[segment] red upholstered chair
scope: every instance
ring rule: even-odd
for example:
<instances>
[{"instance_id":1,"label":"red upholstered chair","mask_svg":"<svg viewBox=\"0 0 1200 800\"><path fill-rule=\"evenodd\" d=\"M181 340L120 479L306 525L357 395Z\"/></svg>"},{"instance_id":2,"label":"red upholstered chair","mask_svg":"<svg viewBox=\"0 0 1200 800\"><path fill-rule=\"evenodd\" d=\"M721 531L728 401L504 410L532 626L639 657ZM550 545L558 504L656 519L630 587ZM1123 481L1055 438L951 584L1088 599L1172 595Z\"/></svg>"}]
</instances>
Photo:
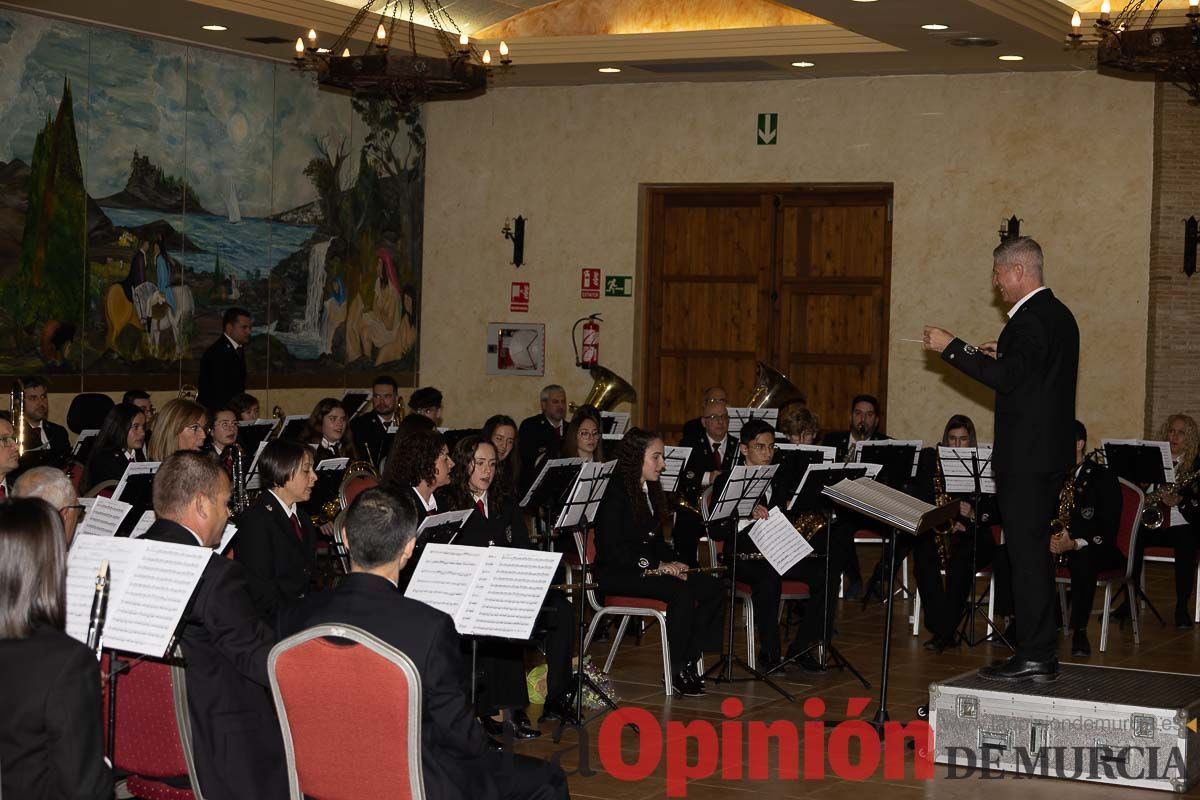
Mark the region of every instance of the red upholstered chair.
<instances>
[{"instance_id":1,"label":"red upholstered chair","mask_svg":"<svg viewBox=\"0 0 1200 800\"><path fill-rule=\"evenodd\" d=\"M188 777L193 788L198 783L193 770L189 768L191 757L180 730L190 731L183 680L183 669L155 661L141 660L119 675L117 682L116 745L114 756L114 768L130 773L126 787L134 797L150 800L192 800L193 791L163 783L162 778ZM108 710L107 685L101 698L106 734ZM109 656L102 657L101 672L107 672Z\"/></svg>"},{"instance_id":2,"label":"red upholstered chair","mask_svg":"<svg viewBox=\"0 0 1200 800\"><path fill-rule=\"evenodd\" d=\"M1122 496L1122 506L1116 544L1125 559L1125 565L1119 568L1101 571L1097 576L1097 586L1104 586L1105 591L1102 610L1091 612L1102 614L1100 649L1104 653L1107 645L1109 622L1114 585L1125 585L1127 597L1136 599L1134 580L1137 535L1140 531L1144 494L1137 486L1123 479L1119 479ZM1069 619L1065 588L1070 582L1070 568L1057 569L1056 580L1064 622ZM1130 613L1135 644L1140 643L1139 615L1136 610ZM1136 604L1131 599L1131 609ZM1068 632L1064 624L1064 636Z\"/></svg>"},{"instance_id":3,"label":"red upholstered chair","mask_svg":"<svg viewBox=\"0 0 1200 800\"><path fill-rule=\"evenodd\" d=\"M348 508L355 498L365 490L379 486L379 478L373 471L363 467L357 467L352 470L348 470L344 477L339 490L339 500L343 509Z\"/></svg>"},{"instance_id":4,"label":"red upholstered chair","mask_svg":"<svg viewBox=\"0 0 1200 800\"><path fill-rule=\"evenodd\" d=\"M321 624L279 642L270 652L268 670L286 751L291 799L301 800L304 796L361 800L424 800L421 746L422 691L418 670L406 655L358 627Z\"/></svg>"}]
</instances>

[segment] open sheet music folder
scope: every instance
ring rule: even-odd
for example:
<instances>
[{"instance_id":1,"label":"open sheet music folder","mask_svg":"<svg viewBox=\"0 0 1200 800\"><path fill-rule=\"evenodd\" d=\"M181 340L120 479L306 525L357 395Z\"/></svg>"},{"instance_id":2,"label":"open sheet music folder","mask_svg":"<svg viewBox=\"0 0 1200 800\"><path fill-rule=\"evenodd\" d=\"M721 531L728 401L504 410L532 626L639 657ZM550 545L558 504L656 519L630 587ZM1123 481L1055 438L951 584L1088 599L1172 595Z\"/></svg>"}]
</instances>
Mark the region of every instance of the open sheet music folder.
<instances>
[{"instance_id":1,"label":"open sheet music folder","mask_svg":"<svg viewBox=\"0 0 1200 800\"><path fill-rule=\"evenodd\" d=\"M959 505L955 500L939 508L886 485L867 478L854 480L845 479L823 489L823 493L837 503L904 532L916 534L953 521L959 510Z\"/></svg>"},{"instance_id":2,"label":"open sheet music folder","mask_svg":"<svg viewBox=\"0 0 1200 800\"><path fill-rule=\"evenodd\" d=\"M983 445L975 448L964 448L938 447L938 458L941 464L944 490L949 494L962 495L979 493L991 495L995 493L995 484L992 468L992 450L990 446Z\"/></svg>"},{"instance_id":3,"label":"open sheet music folder","mask_svg":"<svg viewBox=\"0 0 1200 800\"><path fill-rule=\"evenodd\" d=\"M579 469L585 462L582 458L559 458L546 461L519 505L523 507L540 507L549 504L556 505L561 502L574 482Z\"/></svg>"}]
</instances>

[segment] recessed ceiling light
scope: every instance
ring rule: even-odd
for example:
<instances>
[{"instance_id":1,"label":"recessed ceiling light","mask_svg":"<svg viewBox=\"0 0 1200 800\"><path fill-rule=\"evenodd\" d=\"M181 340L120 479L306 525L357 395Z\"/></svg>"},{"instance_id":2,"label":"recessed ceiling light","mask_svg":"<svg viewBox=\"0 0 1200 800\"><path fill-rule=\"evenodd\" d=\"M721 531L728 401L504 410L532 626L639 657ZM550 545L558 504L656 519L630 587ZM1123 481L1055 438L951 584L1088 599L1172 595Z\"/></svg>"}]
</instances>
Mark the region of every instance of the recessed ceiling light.
<instances>
[{"instance_id":1,"label":"recessed ceiling light","mask_svg":"<svg viewBox=\"0 0 1200 800\"><path fill-rule=\"evenodd\" d=\"M614 67L603 67L598 69L598 72L607 74L620 73L622 69Z\"/></svg>"},{"instance_id":2,"label":"recessed ceiling light","mask_svg":"<svg viewBox=\"0 0 1200 800\"><path fill-rule=\"evenodd\" d=\"M932 31L938 31L947 30L948 26L943 24L933 23L923 24L921 29Z\"/></svg>"},{"instance_id":3,"label":"recessed ceiling light","mask_svg":"<svg viewBox=\"0 0 1200 800\"><path fill-rule=\"evenodd\" d=\"M853 0L854 2L867 3L872 2L876 2L876 0Z\"/></svg>"},{"instance_id":4,"label":"recessed ceiling light","mask_svg":"<svg viewBox=\"0 0 1200 800\"><path fill-rule=\"evenodd\" d=\"M213 24L211 25L206 25L202 26L203 29L209 31L226 31L228 27L220 25Z\"/></svg>"},{"instance_id":5,"label":"recessed ceiling light","mask_svg":"<svg viewBox=\"0 0 1200 800\"><path fill-rule=\"evenodd\" d=\"M792 61L791 66L798 68L808 68L816 66L813 62L805 61L798 61L793 63Z\"/></svg>"},{"instance_id":6,"label":"recessed ceiling light","mask_svg":"<svg viewBox=\"0 0 1200 800\"><path fill-rule=\"evenodd\" d=\"M1002 55L997 58L1003 61L1010 61L1014 62L1019 61L1023 61L1024 57L1020 55Z\"/></svg>"}]
</instances>

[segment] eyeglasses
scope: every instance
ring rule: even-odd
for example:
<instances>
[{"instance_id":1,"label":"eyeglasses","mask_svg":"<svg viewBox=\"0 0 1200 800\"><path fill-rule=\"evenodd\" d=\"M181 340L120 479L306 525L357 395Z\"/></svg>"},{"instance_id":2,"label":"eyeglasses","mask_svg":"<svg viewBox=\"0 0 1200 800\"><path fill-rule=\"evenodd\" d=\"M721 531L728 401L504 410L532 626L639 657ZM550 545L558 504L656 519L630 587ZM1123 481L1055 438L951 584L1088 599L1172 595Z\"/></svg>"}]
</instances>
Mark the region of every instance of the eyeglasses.
<instances>
[{"instance_id":1,"label":"eyeglasses","mask_svg":"<svg viewBox=\"0 0 1200 800\"><path fill-rule=\"evenodd\" d=\"M65 512L71 510L82 511L86 509L86 506L79 504L75 504L66 506L60 509L61 512Z\"/></svg>"},{"instance_id":2,"label":"eyeglasses","mask_svg":"<svg viewBox=\"0 0 1200 800\"><path fill-rule=\"evenodd\" d=\"M17 438L12 435L0 436L0 447L5 447L5 448L17 446Z\"/></svg>"},{"instance_id":3,"label":"eyeglasses","mask_svg":"<svg viewBox=\"0 0 1200 800\"><path fill-rule=\"evenodd\" d=\"M204 433L204 426L198 423L196 423L184 427L183 430L194 434L200 433Z\"/></svg>"},{"instance_id":4,"label":"eyeglasses","mask_svg":"<svg viewBox=\"0 0 1200 800\"><path fill-rule=\"evenodd\" d=\"M749 446L757 452L773 452L776 447L774 443L753 443Z\"/></svg>"},{"instance_id":5,"label":"eyeglasses","mask_svg":"<svg viewBox=\"0 0 1200 800\"><path fill-rule=\"evenodd\" d=\"M589 439L595 439L600 437L600 431L590 431L580 430L577 434L580 438Z\"/></svg>"},{"instance_id":6,"label":"eyeglasses","mask_svg":"<svg viewBox=\"0 0 1200 800\"><path fill-rule=\"evenodd\" d=\"M728 422L730 418L728 414L711 414L703 417L704 420L715 422L718 421L723 421Z\"/></svg>"},{"instance_id":7,"label":"eyeglasses","mask_svg":"<svg viewBox=\"0 0 1200 800\"><path fill-rule=\"evenodd\" d=\"M214 428L229 429L236 429L238 426L236 421L224 420L226 421L221 421L214 424Z\"/></svg>"}]
</instances>

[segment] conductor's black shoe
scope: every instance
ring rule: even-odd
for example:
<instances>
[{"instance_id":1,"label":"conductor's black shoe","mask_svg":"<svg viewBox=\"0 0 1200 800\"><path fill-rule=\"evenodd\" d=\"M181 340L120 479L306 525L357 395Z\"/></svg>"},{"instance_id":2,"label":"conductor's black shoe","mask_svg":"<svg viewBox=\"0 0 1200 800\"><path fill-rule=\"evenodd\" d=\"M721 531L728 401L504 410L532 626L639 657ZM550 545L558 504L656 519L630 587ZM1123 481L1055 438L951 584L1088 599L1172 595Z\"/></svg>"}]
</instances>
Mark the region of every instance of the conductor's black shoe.
<instances>
[{"instance_id":1,"label":"conductor's black shoe","mask_svg":"<svg viewBox=\"0 0 1200 800\"><path fill-rule=\"evenodd\" d=\"M705 690L700 684L698 679L687 669L677 670L672 677L672 685L674 693L686 697L696 697L705 695Z\"/></svg>"},{"instance_id":2,"label":"conductor's black shoe","mask_svg":"<svg viewBox=\"0 0 1200 800\"><path fill-rule=\"evenodd\" d=\"M522 709L517 709L512 712L512 716L511 723L513 727L515 738L519 740L526 740L540 737L543 733L539 730L534 728L527 713Z\"/></svg>"},{"instance_id":3,"label":"conductor's black shoe","mask_svg":"<svg viewBox=\"0 0 1200 800\"><path fill-rule=\"evenodd\" d=\"M1001 681L1016 681L1030 679L1036 682L1049 682L1055 680L1058 676L1058 662L1055 657L1044 661L1025 660L1014 656L1003 662L980 668L977 673L980 678Z\"/></svg>"},{"instance_id":4,"label":"conductor's black shoe","mask_svg":"<svg viewBox=\"0 0 1200 800\"><path fill-rule=\"evenodd\" d=\"M568 725L577 724L574 702L570 696L559 698L551 698L547 700L538 719L538 723L553 722L563 722Z\"/></svg>"},{"instance_id":5,"label":"conductor's black shoe","mask_svg":"<svg viewBox=\"0 0 1200 800\"><path fill-rule=\"evenodd\" d=\"M502 737L504 733L503 722L495 719L489 716L480 717L480 722L486 734L491 737Z\"/></svg>"},{"instance_id":6,"label":"conductor's black shoe","mask_svg":"<svg viewBox=\"0 0 1200 800\"><path fill-rule=\"evenodd\" d=\"M1175 610L1175 625L1177 629L1182 630L1193 628L1193 622L1186 606L1177 606Z\"/></svg>"},{"instance_id":7,"label":"conductor's black shoe","mask_svg":"<svg viewBox=\"0 0 1200 800\"><path fill-rule=\"evenodd\" d=\"M1072 641L1071 655L1074 657L1089 657L1091 654L1091 647L1085 630L1079 629L1074 631Z\"/></svg>"}]
</instances>

